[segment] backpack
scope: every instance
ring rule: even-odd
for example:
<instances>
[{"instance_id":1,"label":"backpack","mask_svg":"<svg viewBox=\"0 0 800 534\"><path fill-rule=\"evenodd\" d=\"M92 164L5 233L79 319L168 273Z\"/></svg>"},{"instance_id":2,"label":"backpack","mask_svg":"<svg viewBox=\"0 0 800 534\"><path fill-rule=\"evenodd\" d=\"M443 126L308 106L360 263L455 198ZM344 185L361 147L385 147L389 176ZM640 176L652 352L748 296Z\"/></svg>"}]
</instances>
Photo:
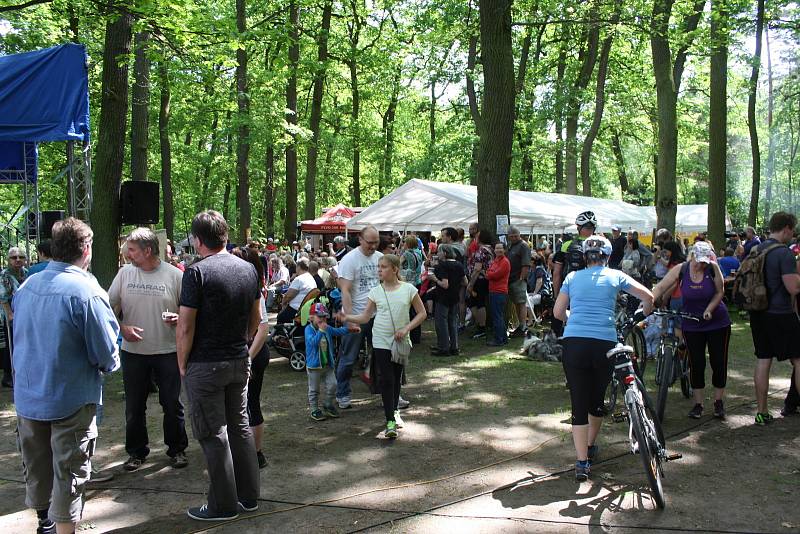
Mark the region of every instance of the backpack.
<instances>
[{"instance_id":1,"label":"backpack","mask_svg":"<svg viewBox=\"0 0 800 534\"><path fill-rule=\"evenodd\" d=\"M769 291L766 284L765 264L768 253L784 245L776 243L768 246L761 250L756 246L751 249L747 257L742 261L734 282L733 293L734 301L739 308L749 311L765 311L769 305Z\"/></svg>"},{"instance_id":2,"label":"backpack","mask_svg":"<svg viewBox=\"0 0 800 534\"><path fill-rule=\"evenodd\" d=\"M583 252L583 240L574 239L570 241L565 253L564 271L562 279L563 280L569 272L581 270L586 267L585 258Z\"/></svg>"}]
</instances>

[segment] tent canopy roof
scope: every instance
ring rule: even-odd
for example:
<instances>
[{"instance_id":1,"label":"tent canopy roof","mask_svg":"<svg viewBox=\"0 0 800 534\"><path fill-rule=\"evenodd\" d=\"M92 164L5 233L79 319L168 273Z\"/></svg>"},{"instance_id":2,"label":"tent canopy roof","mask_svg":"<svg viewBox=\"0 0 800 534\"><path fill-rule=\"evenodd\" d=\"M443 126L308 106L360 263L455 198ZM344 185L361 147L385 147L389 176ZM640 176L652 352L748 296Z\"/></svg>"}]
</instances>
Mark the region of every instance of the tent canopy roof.
<instances>
[{"instance_id":1,"label":"tent canopy roof","mask_svg":"<svg viewBox=\"0 0 800 534\"><path fill-rule=\"evenodd\" d=\"M311 233L340 233L345 231L346 224L355 214L354 210L342 204L339 204L328 210L319 217L311 221L301 221L301 231Z\"/></svg>"},{"instance_id":2,"label":"tent canopy roof","mask_svg":"<svg viewBox=\"0 0 800 534\"><path fill-rule=\"evenodd\" d=\"M347 222L347 229L357 230L372 224L382 231L429 231L451 226L467 229L470 223L477 221L477 187L468 185L412 179L355 216ZM648 232L655 228L657 219L654 206L639 207L622 201L556 193L509 191L510 224L517 226L522 233L551 233L574 229L575 218L580 212L590 210L594 212L598 220L598 231L609 232L612 226L617 225L624 230L637 230L641 232ZM677 231L687 232L705 230L707 226L707 205L678 206Z\"/></svg>"}]
</instances>

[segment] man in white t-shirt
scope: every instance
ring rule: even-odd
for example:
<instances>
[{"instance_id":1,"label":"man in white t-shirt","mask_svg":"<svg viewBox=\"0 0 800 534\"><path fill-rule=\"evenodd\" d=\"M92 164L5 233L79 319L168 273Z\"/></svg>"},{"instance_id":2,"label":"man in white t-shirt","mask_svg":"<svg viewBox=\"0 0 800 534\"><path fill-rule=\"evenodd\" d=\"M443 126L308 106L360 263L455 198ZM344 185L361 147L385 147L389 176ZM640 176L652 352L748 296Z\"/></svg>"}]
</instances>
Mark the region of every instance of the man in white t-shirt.
<instances>
[{"instance_id":1,"label":"man in white t-shirt","mask_svg":"<svg viewBox=\"0 0 800 534\"><path fill-rule=\"evenodd\" d=\"M146 410L148 391L152 376L158 386L160 403L164 412L163 426L165 443L172 467L181 468L187 465L186 450L188 443L184 420L184 407L180 400L181 380L177 362L175 328L177 321L183 272L159 258L159 242L154 232L147 228L136 228L126 241L126 253L130 263L123 266L117 274L109 290L109 301L120 322L120 327L123 338L121 357L125 398L126 426L126 450L130 457L123 465L125 470L134 471L142 465L150 451L146 422Z\"/></svg>"},{"instance_id":2,"label":"man in white t-shirt","mask_svg":"<svg viewBox=\"0 0 800 534\"><path fill-rule=\"evenodd\" d=\"M378 271L378 261L383 255L377 249L380 239L377 229L372 226L368 226L361 231L359 238L359 246L346 254L337 266L338 284L341 293L343 310L346 315L359 315L366 309L369 292L379 284ZM369 338L371 334L372 322L361 326L360 332L351 332L343 337L340 347L339 359L336 370L337 386L337 401L340 409L350 408L352 392L350 382L353 367L365 336Z\"/></svg>"},{"instance_id":3,"label":"man in white t-shirt","mask_svg":"<svg viewBox=\"0 0 800 534\"><path fill-rule=\"evenodd\" d=\"M309 260L306 258L300 258L296 264L297 274L284 295L282 301L282 308L278 315L276 320L278 324L289 323L293 320L299 311L304 300L310 291L317 288L317 284L314 278L309 272Z\"/></svg>"}]
</instances>

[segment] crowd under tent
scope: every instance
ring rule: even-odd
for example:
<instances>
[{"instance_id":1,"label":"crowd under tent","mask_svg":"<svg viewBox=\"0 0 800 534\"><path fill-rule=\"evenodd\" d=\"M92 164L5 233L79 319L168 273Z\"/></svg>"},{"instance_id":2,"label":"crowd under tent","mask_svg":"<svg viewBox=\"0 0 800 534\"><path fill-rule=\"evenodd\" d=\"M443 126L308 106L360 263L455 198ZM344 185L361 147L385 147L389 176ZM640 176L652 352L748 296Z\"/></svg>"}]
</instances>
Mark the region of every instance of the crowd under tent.
<instances>
[{"instance_id":1,"label":"crowd under tent","mask_svg":"<svg viewBox=\"0 0 800 534\"><path fill-rule=\"evenodd\" d=\"M373 224L379 231L435 231L447 226L459 227L466 230L471 223L477 221L477 187L468 185L412 179L349 220L347 224L348 230L356 231ZM594 212L598 220L598 231L610 232L612 226L617 225L622 229L649 233L656 225L655 207L640 207L622 201L556 193L532 192L511 190L509 194L510 222L524 234L551 234L574 230L575 217L581 212L589 210ZM705 230L707 226L707 205L678 206L678 229L682 232Z\"/></svg>"}]
</instances>

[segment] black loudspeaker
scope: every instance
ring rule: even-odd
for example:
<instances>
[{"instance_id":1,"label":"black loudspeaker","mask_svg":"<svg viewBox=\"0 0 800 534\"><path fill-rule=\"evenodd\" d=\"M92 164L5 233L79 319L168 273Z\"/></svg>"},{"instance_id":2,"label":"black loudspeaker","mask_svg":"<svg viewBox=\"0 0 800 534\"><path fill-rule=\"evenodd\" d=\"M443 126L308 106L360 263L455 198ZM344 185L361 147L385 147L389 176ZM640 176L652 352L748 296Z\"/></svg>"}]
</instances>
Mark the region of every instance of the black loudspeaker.
<instances>
[{"instance_id":1,"label":"black loudspeaker","mask_svg":"<svg viewBox=\"0 0 800 534\"><path fill-rule=\"evenodd\" d=\"M54 211L41 211L41 225L40 229L41 233L41 239L52 239L52 228L55 223L56 222L65 218L65 211L61 210Z\"/></svg>"},{"instance_id":2,"label":"black loudspeaker","mask_svg":"<svg viewBox=\"0 0 800 534\"><path fill-rule=\"evenodd\" d=\"M122 184L120 192L120 219L122 224L155 224L159 222L160 203L159 200L159 185L157 182L141 181L127 181Z\"/></svg>"}]
</instances>

